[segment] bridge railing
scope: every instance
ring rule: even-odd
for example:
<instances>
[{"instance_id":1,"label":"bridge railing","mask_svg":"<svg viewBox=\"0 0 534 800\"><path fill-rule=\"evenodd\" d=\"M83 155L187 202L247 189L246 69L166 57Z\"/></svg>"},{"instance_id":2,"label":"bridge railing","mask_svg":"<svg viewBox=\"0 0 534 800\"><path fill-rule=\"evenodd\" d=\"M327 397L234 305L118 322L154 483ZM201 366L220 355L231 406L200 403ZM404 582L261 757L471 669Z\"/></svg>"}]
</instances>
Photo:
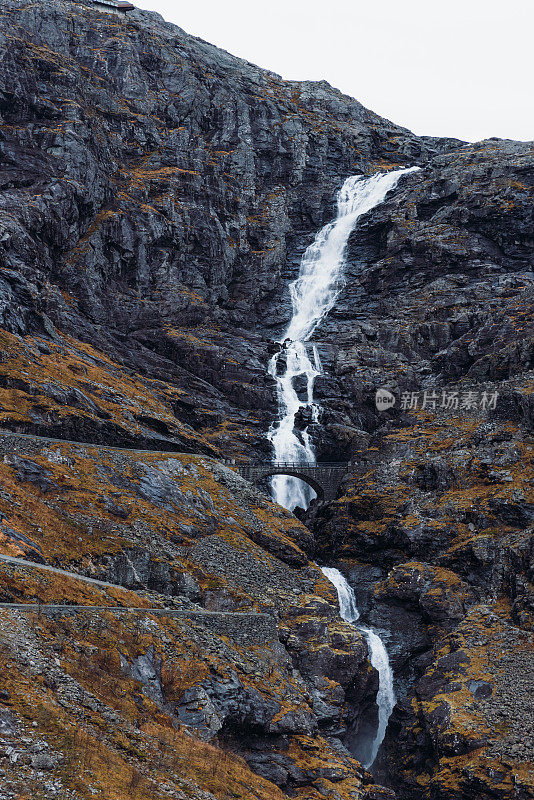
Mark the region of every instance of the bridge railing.
<instances>
[{"instance_id":1,"label":"bridge railing","mask_svg":"<svg viewBox=\"0 0 534 800\"><path fill-rule=\"evenodd\" d=\"M283 468L304 470L309 469L330 469L334 468L339 469L347 469L351 462L319 462L307 464L308 463L283 461L284 462L262 462L232 463L238 469L263 468L272 469L283 469Z\"/></svg>"},{"instance_id":2,"label":"bridge railing","mask_svg":"<svg viewBox=\"0 0 534 800\"><path fill-rule=\"evenodd\" d=\"M273 462L269 465L265 465L263 466L283 467L287 467L303 469L328 468L346 468L347 464L346 462L318 462L310 464L299 462Z\"/></svg>"}]
</instances>

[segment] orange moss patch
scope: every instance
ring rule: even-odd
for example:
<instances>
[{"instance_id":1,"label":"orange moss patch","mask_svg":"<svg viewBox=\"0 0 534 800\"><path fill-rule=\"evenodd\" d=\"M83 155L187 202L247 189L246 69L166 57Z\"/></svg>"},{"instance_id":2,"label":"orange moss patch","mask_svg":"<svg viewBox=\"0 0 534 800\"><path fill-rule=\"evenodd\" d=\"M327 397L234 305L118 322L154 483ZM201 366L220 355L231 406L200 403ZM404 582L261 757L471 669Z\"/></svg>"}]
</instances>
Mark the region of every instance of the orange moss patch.
<instances>
[{"instance_id":1,"label":"orange moss patch","mask_svg":"<svg viewBox=\"0 0 534 800\"><path fill-rule=\"evenodd\" d=\"M0 405L0 423L7 427L22 423L34 423L36 414L54 423L65 422L74 417L91 422L97 426L102 425L102 420L109 420L135 437L142 434L143 424L134 417L153 418L168 426L169 432L205 451L210 448L201 435L179 421L171 410L172 402L183 394L181 390L151 379L134 378L104 354L87 344L64 335L61 343L46 341L47 347L51 353L39 352L39 337L20 337L0 330L0 348L4 354L0 367Z\"/></svg>"}]
</instances>

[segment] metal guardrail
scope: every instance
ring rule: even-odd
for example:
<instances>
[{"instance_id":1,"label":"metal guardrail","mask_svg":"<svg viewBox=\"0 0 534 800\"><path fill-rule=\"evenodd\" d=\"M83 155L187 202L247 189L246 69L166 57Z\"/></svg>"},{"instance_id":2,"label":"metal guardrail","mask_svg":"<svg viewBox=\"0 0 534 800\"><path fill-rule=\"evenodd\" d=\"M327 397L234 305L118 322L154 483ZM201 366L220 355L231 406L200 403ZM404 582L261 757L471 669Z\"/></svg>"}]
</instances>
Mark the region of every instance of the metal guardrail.
<instances>
[{"instance_id":1,"label":"metal guardrail","mask_svg":"<svg viewBox=\"0 0 534 800\"><path fill-rule=\"evenodd\" d=\"M235 460L225 460L225 463L230 463L238 469L261 468L261 469L268 468L284 469L283 468L304 470L309 469L319 469L323 468L328 469L346 469L350 466L351 462L318 462L314 463L292 462L273 462L269 461L261 462L235 462Z\"/></svg>"},{"instance_id":2,"label":"metal guardrail","mask_svg":"<svg viewBox=\"0 0 534 800\"><path fill-rule=\"evenodd\" d=\"M270 466L277 467L275 468L283 467L304 469L325 468L347 468L347 462L318 462L314 463L290 462L271 462ZM268 466L262 462L261 464L254 464L254 466Z\"/></svg>"}]
</instances>

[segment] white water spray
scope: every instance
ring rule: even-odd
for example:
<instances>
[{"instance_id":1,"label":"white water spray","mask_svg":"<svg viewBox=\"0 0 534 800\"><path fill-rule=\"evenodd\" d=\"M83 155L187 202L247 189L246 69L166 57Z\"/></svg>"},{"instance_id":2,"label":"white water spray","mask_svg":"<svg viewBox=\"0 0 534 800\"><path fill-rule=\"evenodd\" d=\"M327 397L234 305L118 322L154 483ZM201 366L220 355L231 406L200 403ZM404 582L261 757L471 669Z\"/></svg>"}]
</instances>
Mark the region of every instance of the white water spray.
<instances>
[{"instance_id":1,"label":"white water spray","mask_svg":"<svg viewBox=\"0 0 534 800\"><path fill-rule=\"evenodd\" d=\"M365 635L369 649L371 665L379 672L379 688L376 699L378 710L378 727L373 741L370 746L368 760L364 765L367 769L372 765L384 738L388 721L396 702L393 684L393 674L389 662L387 651L381 638L372 629L362 626L357 627ZM341 617L346 621L353 624L359 619L359 615L354 592L340 571L334 568L322 567L322 572L335 587L337 591Z\"/></svg>"},{"instance_id":2,"label":"white water spray","mask_svg":"<svg viewBox=\"0 0 534 800\"><path fill-rule=\"evenodd\" d=\"M354 624L359 619L360 615L357 606L354 592L342 574L338 569L329 567L321 567L322 572L335 587L337 591L341 618L347 622Z\"/></svg>"},{"instance_id":3,"label":"white water spray","mask_svg":"<svg viewBox=\"0 0 534 800\"><path fill-rule=\"evenodd\" d=\"M280 421L271 427L268 437L274 446L274 461L305 463L315 463L315 456L305 421L298 430L295 426L295 415L302 409L309 409L308 416L313 421L317 421L320 408L314 401L313 393L315 378L323 372L317 348L313 348L313 364L309 357L305 343L309 340L317 326L334 305L338 294L347 241L359 217L383 201L387 193L395 186L402 175L419 169L415 167L384 173L378 173L368 178L353 176L347 179L337 196L337 218L322 228L304 254L301 262L299 276L290 286L293 314L288 327L280 341L285 347L273 356L269 364L269 373L276 379ZM296 477L276 476L272 481L274 500L291 511L297 506L307 508L316 492Z\"/></svg>"}]
</instances>

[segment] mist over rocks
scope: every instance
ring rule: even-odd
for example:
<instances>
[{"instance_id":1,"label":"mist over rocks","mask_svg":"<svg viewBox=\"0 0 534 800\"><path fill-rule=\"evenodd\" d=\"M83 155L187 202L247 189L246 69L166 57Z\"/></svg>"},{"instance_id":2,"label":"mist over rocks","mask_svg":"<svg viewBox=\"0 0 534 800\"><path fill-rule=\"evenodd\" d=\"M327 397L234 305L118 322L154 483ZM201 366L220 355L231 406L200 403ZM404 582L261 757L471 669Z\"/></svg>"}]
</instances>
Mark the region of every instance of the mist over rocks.
<instances>
[{"instance_id":1,"label":"mist over rocks","mask_svg":"<svg viewBox=\"0 0 534 800\"><path fill-rule=\"evenodd\" d=\"M532 648L533 402L533 144L492 139L477 144L419 136L380 117L325 83L287 81L197 39L152 13L136 9L121 16L100 11L87 2L4 0L0 9L0 596L0 799L34 794L49 798L260 798L264 800L526 800L533 795L531 713L528 695ZM314 385L321 416L297 415L298 435L307 429L318 461L352 461L337 499L295 516L276 505L220 459L267 460L272 455L266 432L278 417L275 384L266 367L291 316L289 289L305 249L336 212L336 194L348 176L420 166L363 218L350 234L336 303L311 337L324 369ZM378 680L364 635L340 619L336 597L316 563L338 566L353 587L364 624L379 630L389 650L398 701L372 775L349 752L351 738L376 725ZM396 396L394 407L379 412L374 395L382 387ZM441 409L442 393L457 393L458 403ZM436 394L435 407L420 407L424 391ZM480 406L483 393L497 396L493 407ZM479 398L466 408L461 400L468 393Z\"/></svg>"}]
</instances>

